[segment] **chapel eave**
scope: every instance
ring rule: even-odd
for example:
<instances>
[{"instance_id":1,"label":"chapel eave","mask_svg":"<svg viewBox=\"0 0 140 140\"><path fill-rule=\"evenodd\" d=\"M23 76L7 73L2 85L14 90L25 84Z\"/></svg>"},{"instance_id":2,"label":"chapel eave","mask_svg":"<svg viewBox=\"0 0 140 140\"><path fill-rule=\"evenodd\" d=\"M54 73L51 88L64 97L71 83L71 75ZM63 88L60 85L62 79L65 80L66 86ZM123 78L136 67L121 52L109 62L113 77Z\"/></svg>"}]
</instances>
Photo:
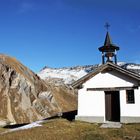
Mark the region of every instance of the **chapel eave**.
<instances>
[{"instance_id":1,"label":"chapel eave","mask_svg":"<svg viewBox=\"0 0 140 140\"><path fill-rule=\"evenodd\" d=\"M101 72L105 72L103 73L108 72L114 70L115 70L121 73L125 76L125 75L132 78L136 80L140 83L140 75L139 75L135 73L125 69L113 63L109 62L106 62L108 63L102 65L97 68L92 72L88 74L76 81L71 84L72 87L74 88L81 87L81 85L96 75Z\"/></svg>"}]
</instances>

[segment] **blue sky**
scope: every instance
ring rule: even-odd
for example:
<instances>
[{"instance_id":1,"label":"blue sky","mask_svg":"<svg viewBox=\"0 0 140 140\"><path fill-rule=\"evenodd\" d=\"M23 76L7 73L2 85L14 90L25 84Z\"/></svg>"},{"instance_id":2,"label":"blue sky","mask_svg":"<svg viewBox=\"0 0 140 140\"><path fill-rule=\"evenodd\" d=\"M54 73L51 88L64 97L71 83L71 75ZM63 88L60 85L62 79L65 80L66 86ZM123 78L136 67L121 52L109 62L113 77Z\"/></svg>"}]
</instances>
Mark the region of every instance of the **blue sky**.
<instances>
[{"instance_id":1,"label":"blue sky","mask_svg":"<svg viewBox=\"0 0 140 140\"><path fill-rule=\"evenodd\" d=\"M36 72L38 71L46 65L52 67L60 67L80 65L84 65L101 63L101 55L99 51L98 52L98 47L102 46L104 42L106 31L104 27L105 22L109 22L111 26L109 30L113 43L121 47L118 53L118 61L133 62L140 63L140 0L71 0L0 0L0 52L15 57L25 65L31 69Z\"/></svg>"}]
</instances>

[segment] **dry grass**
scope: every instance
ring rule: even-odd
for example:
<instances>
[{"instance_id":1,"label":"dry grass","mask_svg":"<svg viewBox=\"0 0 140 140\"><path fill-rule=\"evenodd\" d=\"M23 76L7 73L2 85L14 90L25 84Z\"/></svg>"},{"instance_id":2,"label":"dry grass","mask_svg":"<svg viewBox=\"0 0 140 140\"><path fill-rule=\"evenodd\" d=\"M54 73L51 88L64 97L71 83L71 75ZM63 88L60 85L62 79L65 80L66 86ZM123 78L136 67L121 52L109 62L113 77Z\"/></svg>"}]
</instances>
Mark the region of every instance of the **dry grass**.
<instances>
[{"instance_id":1,"label":"dry grass","mask_svg":"<svg viewBox=\"0 0 140 140\"><path fill-rule=\"evenodd\" d=\"M81 122L80 121L70 122L66 120L62 119L54 119L56 120L51 120L46 123L41 127L31 129L8 133L0 136L0 140L140 140L140 124L137 124L123 125L124 126L120 129L106 129L100 128L100 125Z\"/></svg>"},{"instance_id":2,"label":"dry grass","mask_svg":"<svg viewBox=\"0 0 140 140\"><path fill-rule=\"evenodd\" d=\"M5 132L7 130L5 129L0 127L0 133ZM0 138L0 140L1 140L1 139Z\"/></svg>"}]
</instances>

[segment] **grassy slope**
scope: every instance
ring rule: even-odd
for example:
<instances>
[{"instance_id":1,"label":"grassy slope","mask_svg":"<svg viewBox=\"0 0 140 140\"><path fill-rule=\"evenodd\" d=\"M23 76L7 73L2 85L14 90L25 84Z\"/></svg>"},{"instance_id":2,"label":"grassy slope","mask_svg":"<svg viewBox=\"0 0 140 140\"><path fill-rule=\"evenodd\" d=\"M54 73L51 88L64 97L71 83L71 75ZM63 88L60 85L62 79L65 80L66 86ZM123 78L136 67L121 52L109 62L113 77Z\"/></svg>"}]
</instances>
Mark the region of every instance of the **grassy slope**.
<instances>
[{"instance_id":1,"label":"grassy slope","mask_svg":"<svg viewBox=\"0 0 140 140\"><path fill-rule=\"evenodd\" d=\"M34 128L32 129L19 131L6 134L0 136L0 140L140 140L140 124L122 125L124 126L120 129L107 129L99 128L100 125L81 122L77 121L73 122L70 122L66 120L62 119L54 119L56 120L51 120L44 124L43 127ZM0 131L3 131L1 128Z\"/></svg>"}]
</instances>

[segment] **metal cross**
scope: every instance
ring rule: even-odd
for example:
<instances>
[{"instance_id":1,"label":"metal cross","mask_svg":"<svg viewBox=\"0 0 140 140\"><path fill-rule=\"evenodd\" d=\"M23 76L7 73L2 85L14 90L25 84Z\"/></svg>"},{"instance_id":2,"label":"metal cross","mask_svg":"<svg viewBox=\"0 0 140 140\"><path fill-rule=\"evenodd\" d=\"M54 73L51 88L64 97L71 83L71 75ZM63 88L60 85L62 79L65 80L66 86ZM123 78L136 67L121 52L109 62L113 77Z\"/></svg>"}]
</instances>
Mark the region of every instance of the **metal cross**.
<instances>
[{"instance_id":1,"label":"metal cross","mask_svg":"<svg viewBox=\"0 0 140 140\"><path fill-rule=\"evenodd\" d=\"M104 26L107 30L108 32L108 30L110 26L110 25L107 21L106 24Z\"/></svg>"}]
</instances>

